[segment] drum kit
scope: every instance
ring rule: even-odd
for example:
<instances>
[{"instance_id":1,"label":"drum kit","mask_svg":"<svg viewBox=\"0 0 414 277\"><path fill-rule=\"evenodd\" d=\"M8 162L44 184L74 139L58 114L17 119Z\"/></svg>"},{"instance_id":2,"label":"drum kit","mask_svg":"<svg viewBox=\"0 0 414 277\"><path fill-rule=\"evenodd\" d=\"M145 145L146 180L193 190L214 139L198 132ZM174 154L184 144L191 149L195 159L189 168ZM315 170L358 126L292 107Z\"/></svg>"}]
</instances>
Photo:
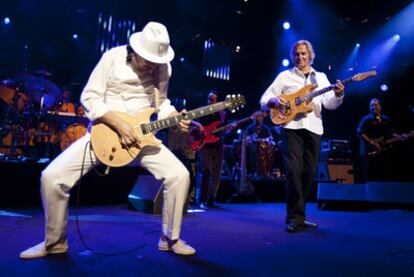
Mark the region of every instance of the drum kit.
<instances>
[{"instance_id":1,"label":"drum kit","mask_svg":"<svg viewBox=\"0 0 414 277\"><path fill-rule=\"evenodd\" d=\"M63 102L64 98L61 90L55 83L48 79L52 74L41 69L30 74L26 72L16 74L14 78L4 80L0 82L0 159L7 160L19 159L25 157L36 159L45 158L51 158L68 147L75 141L81 137L86 133L88 121L86 117L82 106L76 107L74 103ZM68 111L67 106L73 106L73 110Z\"/></svg>"},{"instance_id":2,"label":"drum kit","mask_svg":"<svg viewBox=\"0 0 414 277\"><path fill-rule=\"evenodd\" d=\"M283 173L282 157L281 154L280 141L276 142L272 137L266 138L254 138L246 142L246 172L250 179L280 179L284 178ZM232 169L232 175L235 175L235 171L239 170L242 153L242 145L241 140L237 139L231 144L224 145L224 162L225 166Z\"/></svg>"}]
</instances>

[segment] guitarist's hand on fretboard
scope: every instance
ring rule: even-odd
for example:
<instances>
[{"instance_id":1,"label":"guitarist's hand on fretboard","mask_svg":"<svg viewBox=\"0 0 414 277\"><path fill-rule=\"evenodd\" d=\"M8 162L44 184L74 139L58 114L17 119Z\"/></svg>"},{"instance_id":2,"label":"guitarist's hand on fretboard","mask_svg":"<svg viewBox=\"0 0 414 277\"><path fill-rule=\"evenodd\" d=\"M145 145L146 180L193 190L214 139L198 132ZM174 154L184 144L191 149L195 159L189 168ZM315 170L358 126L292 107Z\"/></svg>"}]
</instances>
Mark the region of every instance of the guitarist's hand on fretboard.
<instances>
[{"instance_id":1,"label":"guitarist's hand on fretboard","mask_svg":"<svg viewBox=\"0 0 414 277\"><path fill-rule=\"evenodd\" d=\"M185 133L189 133L190 128L192 121L191 119L185 120L187 119L181 119L177 126L180 130ZM184 108L180 113L180 114L185 115L187 112ZM170 115L171 116L177 115L177 113L175 112Z\"/></svg>"},{"instance_id":2,"label":"guitarist's hand on fretboard","mask_svg":"<svg viewBox=\"0 0 414 277\"><path fill-rule=\"evenodd\" d=\"M335 83L334 91L336 96L339 97L343 96L345 87L343 83L339 80L340 79L336 80L336 85Z\"/></svg>"}]
</instances>

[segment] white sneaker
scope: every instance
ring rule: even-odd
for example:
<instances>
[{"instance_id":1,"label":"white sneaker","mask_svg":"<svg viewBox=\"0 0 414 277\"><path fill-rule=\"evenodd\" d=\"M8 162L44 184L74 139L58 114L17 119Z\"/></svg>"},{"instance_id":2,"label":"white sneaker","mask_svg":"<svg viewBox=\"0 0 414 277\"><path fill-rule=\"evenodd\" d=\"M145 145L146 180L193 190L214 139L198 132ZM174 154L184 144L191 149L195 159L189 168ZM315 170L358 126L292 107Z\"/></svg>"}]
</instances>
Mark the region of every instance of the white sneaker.
<instances>
[{"instance_id":1,"label":"white sneaker","mask_svg":"<svg viewBox=\"0 0 414 277\"><path fill-rule=\"evenodd\" d=\"M196 250L192 247L190 245L186 244L186 242L180 239L178 239L178 241L173 245L169 248L175 253L181 255L194 255L196 252Z\"/></svg>"},{"instance_id":2,"label":"white sneaker","mask_svg":"<svg viewBox=\"0 0 414 277\"><path fill-rule=\"evenodd\" d=\"M171 250L175 253L181 255L194 255L196 252L196 250L192 247L190 245L186 244L186 242L180 239L178 239L178 241L170 247L168 241L165 241L160 238L158 244L158 249L162 251L167 251Z\"/></svg>"},{"instance_id":3,"label":"white sneaker","mask_svg":"<svg viewBox=\"0 0 414 277\"><path fill-rule=\"evenodd\" d=\"M162 240L160 237L158 244L158 249L162 251L169 251L170 249L168 243L168 241L166 240Z\"/></svg>"},{"instance_id":4,"label":"white sneaker","mask_svg":"<svg viewBox=\"0 0 414 277\"><path fill-rule=\"evenodd\" d=\"M56 245L51 249L50 250L46 250L44 242L43 242L28 249L22 252L21 252L19 257L22 259L32 259L44 257L51 254L59 254L66 253L68 252L68 248L67 241L63 242L65 243L60 243Z\"/></svg>"}]
</instances>

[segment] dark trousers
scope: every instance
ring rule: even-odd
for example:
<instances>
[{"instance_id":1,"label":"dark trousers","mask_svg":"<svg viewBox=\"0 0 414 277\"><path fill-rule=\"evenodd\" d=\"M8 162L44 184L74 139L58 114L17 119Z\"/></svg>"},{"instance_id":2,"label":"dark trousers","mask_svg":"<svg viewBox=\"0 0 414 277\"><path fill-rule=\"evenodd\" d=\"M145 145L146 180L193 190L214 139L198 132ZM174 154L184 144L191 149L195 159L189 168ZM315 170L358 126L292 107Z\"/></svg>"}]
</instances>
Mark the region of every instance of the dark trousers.
<instances>
[{"instance_id":1,"label":"dark trousers","mask_svg":"<svg viewBox=\"0 0 414 277\"><path fill-rule=\"evenodd\" d=\"M320 144L321 136L313 133L304 129L295 130L287 129L283 129L281 133L283 159L285 168L286 180L287 202L287 210L286 223L296 223L301 224L305 219L305 202L313 184L313 179L316 172L320 149Z\"/></svg>"},{"instance_id":2,"label":"dark trousers","mask_svg":"<svg viewBox=\"0 0 414 277\"><path fill-rule=\"evenodd\" d=\"M209 200L214 201L219 187L222 167L223 155L223 147L222 143L205 144L200 151L200 155L202 166L202 172L201 191L200 202L205 203Z\"/></svg>"}]
</instances>

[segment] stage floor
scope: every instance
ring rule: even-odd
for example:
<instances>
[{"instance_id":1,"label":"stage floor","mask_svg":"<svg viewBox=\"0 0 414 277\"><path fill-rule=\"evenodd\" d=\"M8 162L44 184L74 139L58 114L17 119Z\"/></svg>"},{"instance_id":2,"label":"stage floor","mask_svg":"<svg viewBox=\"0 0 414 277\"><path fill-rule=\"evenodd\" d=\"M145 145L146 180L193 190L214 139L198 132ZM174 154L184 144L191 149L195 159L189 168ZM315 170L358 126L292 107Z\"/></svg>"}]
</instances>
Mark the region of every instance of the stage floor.
<instances>
[{"instance_id":1,"label":"stage floor","mask_svg":"<svg viewBox=\"0 0 414 277\"><path fill-rule=\"evenodd\" d=\"M0 276L38 275L118 276L320 276L414 276L414 212L407 210L372 210L368 212L333 211L319 210L315 203L309 203L308 208L309 220L319 223L320 229L293 234L289 234L284 231L285 204L281 203L264 204L246 203L244 204L221 204L221 208L195 213L190 213L184 216L182 238L197 249L196 256L186 257L159 251L156 246L160 233L161 217L129 210L123 205L80 207L79 212L80 230L87 245L94 250L108 254L126 252L118 255L97 255L87 250L82 244L77 230L75 218L76 208L71 208L68 230L69 254L33 260L20 260L18 256L20 251L41 241L44 233L43 211L39 208L2 208L0 215Z\"/></svg>"}]
</instances>

